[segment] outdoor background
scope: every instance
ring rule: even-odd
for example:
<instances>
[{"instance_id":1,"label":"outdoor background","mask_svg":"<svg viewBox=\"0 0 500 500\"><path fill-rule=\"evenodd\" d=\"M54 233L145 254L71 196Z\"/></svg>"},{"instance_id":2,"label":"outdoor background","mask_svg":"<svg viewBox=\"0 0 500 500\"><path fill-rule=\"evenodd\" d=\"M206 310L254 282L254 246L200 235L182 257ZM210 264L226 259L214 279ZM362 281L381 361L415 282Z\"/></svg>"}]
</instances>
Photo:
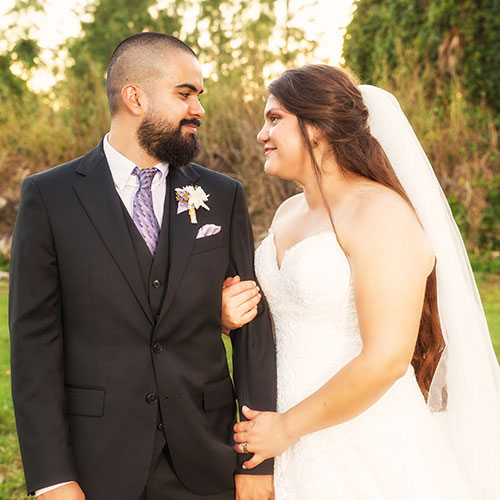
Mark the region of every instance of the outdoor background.
<instances>
[{"instance_id":1,"label":"outdoor background","mask_svg":"<svg viewBox=\"0 0 500 500\"><path fill-rule=\"evenodd\" d=\"M463 235L477 277L497 356L500 352L500 0L360 0L353 3L349 0L68 0L64 2L35 0L0 0L0 274L8 272L10 241L17 209L21 179L81 155L94 147L108 130L109 124L104 86L106 65L114 47L126 36L144 30L168 32L185 40L198 53L204 69L206 90L202 101L207 114L198 133L204 148L197 162L237 178L245 185L257 242L266 232L273 214L282 200L297 191L296 185L267 177L263 171L263 151L254 138L262 125L263 95L266 85L285 68L305 63L324 62L348 66L362 83L378 84L397 96L434 166ZM9 346L7 322L7 281L0 281L0 500L25 499L22 473L10 395Z\"/></svg>"}]
</instances>

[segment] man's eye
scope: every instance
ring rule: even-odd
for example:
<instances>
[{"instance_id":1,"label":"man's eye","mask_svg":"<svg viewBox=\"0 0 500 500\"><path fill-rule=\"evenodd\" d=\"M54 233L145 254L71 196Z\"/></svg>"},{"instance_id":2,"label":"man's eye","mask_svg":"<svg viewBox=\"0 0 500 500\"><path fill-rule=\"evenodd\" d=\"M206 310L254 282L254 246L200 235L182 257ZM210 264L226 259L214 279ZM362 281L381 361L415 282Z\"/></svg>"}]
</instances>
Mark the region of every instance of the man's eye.
<instances>
[{"instance_id":1,"label":"man's eye","mask_svg":"<svg viewBox=\"0 0 500 500\"><path fill-rule=\"evenodd\" d=\"M191 95L188 93L180 93L180 94L183 98L187 98Z\"/></svg>"}]
</instances>

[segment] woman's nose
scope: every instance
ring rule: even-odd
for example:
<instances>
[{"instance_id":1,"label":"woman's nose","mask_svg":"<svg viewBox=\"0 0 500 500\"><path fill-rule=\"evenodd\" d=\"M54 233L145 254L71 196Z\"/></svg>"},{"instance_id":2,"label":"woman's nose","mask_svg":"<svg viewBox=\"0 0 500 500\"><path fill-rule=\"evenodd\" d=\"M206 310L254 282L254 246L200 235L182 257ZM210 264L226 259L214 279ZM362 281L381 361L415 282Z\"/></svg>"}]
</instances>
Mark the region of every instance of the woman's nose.
<instances>
[{"instance_id":1,"label":"woman's nose","mask_svg":"<svg viewBox=\"0 0 500 500\"><path fill-rule=\"evenodd\" d=\"M269 136L268 132L267 127L268 126L264 125L257 135L257 138L258 142L264 143L268 141L269 140Z\"/></svg>"}]
</instances>

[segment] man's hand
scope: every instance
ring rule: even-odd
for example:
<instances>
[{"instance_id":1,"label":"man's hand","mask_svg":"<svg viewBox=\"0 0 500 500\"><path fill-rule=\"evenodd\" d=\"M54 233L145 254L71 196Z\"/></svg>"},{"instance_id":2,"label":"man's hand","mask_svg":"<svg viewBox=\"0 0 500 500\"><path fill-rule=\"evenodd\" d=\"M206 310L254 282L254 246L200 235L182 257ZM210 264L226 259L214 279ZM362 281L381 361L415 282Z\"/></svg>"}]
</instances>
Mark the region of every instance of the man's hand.
<instances>
[{"instance_id":1,"label":"man's hand","mask_svg":"<svg viewBox=\"0 0 500 500\"><path fill-rule=\"evenodd\" d=\"M240 281L239 276L226 278L224 282L222 293L222 326L223 332L227 334L232 330L239 328L253 320L257 313L257 306L260 301L261 297L259 290L254 281Z\"/></svg>"},{"instance_id":2,"label":"man's hand","mask_svg":"<svg viewBox=\"0 0 500 500\"><path fill-rule=\"evenodd\" d=\"M274 496L273 475L253 475L235 474L236 497L235 500L274 500Z\"/></svg>"},{"instance_id":3,"label":"man's hand","mask_svg":"<svg viewBox=\"0 0 500 500\"><path fill-rule=\"evenodd\" d=\"M76 481L71 483L58 487L52 490L37 497L37 500L85 500L85 496L83 492Z\"/></svg>"}]
</instances>

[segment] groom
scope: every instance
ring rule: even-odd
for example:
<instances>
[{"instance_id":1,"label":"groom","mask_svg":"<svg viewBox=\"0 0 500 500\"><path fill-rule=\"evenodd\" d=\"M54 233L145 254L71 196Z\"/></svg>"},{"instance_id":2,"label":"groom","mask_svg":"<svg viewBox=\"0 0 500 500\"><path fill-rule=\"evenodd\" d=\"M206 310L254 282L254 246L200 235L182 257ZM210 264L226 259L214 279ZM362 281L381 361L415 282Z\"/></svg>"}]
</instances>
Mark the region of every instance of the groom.
<instances>
[{"instance_id":1,"label":"groom","mask_svg":"<svg viewBox=\"0 0 500 500\"><path fill-rule=\"evenodd\" d=\"M198 152L196 131L204 112L199 100L203 85L200 65L190 47L170 35L142 32L123 41L115 50L108 66L107 87L112 129L99 145L85 156L24 180L12 248L10 303L13 400L28 491L48 500L223 500L236 499L266 499L272 497L272 463L266 463L257 471L244 471L240 466L246 458L234 453L232 435L236 396L241 405L272 410L275 404L274 348L270 323L265 303L252 323L233 333L234 393L221 340L221 294L224 278L238 274L244 279L253 279L253 241L243 189L237 181L189 162Z\"/></svg>"}]
</instances>

